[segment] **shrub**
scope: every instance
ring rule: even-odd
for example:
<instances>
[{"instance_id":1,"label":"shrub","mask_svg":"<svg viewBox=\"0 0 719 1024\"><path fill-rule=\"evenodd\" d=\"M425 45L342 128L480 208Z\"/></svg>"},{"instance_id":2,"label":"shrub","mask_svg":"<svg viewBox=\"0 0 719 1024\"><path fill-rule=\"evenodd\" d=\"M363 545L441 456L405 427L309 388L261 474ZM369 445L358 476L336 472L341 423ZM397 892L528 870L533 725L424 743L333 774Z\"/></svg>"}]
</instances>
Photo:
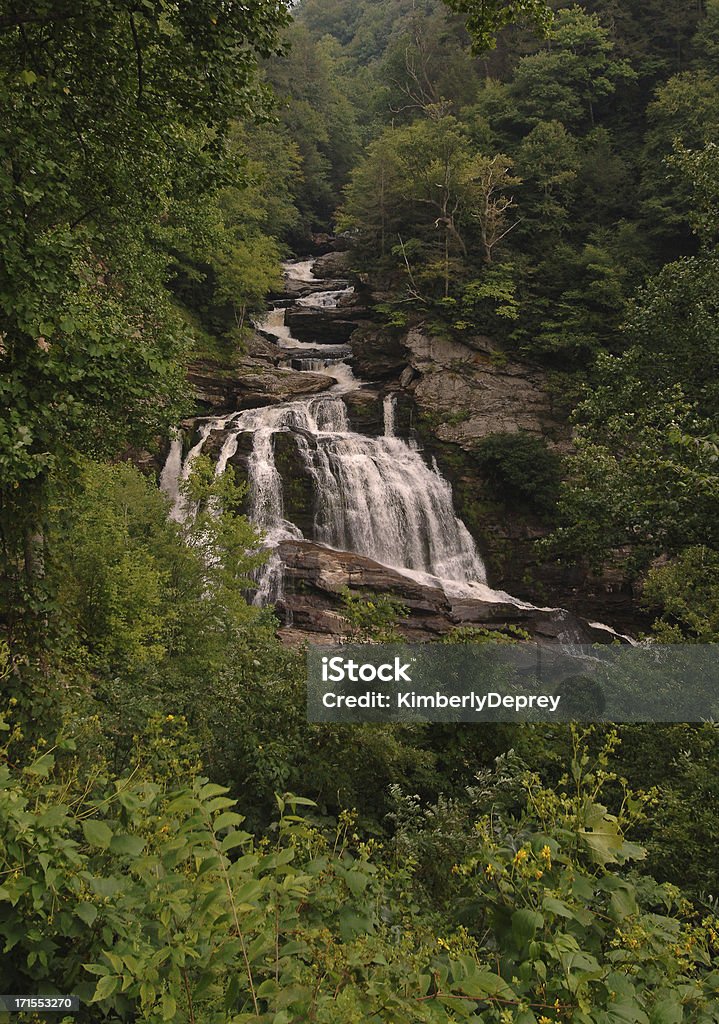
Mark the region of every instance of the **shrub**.
<instances>
[{"instance_id":1,"label":"shrub","mask_svg":"<svg viewBox=\"0 0 719 1024\"><path fill-rule=\"evenodd\" d=\"M561 480L561 461L559 456L548 448L544 441L526 433L491 434L481 442L476 457L481 470L494 497L506 504L520 503L541 518L551 518L556 508Z\"/></svg>"}]
</instances>

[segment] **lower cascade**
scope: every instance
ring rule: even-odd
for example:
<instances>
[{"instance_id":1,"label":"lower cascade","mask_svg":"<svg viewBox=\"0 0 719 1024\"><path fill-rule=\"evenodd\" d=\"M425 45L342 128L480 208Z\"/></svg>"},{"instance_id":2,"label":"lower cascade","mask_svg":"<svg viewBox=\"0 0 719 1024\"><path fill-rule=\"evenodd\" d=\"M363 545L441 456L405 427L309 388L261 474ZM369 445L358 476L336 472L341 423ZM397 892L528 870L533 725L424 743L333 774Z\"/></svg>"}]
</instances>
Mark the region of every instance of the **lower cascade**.
<instances>
[{"instance_id":1,"label":"lower cascade","mask_svg":"<svg viewBox=\"0 0 719 1024\"><path fill-rule=\"evenodd\" d=\"M390 394L383 399L384 435L372 438L352 430L343 396L362 387L351 371L349 348L338 359L337 346L326 346L327 358L317 358L317 346L294 339L285 323L285 307L275 307L256 327L292 356L296 372L322 372L332 378L326 394L200 420L195 444L184 457L181 434L175 434L161 477L160 485L172 500L172 516L179 521L192 514L185 501L180 483L190 475L192 464L214 432L223 435L215 472L220 475L235 455L243 435L252 435L252 445L247 464L251 521L264 533L266 545L274 552L281 541L306 539L330 548L365 556L417 581L442 587L448 595L510 602L522 608L531 606L487 587L485 567L469 531L455 513L451 487L434 462L429 466L415 443L395 436L395 398ZM306 537L285 515L282 478L275 460L275 437L282 432L293 436L299 463L313 484L312 537ZM282 563L275 552L258 576L255 603L274 602L282 596ZM334 309L352 293L351 287L315 293L299 302L319 310ZM311 272L312 260L285 264L288 280L316 284ZM312 350L312 358L304 362L301 350Z\"/></svg>"}]
</instances>

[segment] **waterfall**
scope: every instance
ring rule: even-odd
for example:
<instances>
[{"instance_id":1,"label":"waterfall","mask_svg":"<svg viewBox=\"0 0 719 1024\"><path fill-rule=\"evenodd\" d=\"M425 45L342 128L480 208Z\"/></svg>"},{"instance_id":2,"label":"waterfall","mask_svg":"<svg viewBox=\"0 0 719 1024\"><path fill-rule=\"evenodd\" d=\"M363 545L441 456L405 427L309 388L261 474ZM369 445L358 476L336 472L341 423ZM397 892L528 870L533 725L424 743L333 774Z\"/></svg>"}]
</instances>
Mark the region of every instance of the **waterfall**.
<instances>
[{"instance_id":1,"label":"waterfall","mask_svg":"<svg viewBox=\"0 0 719 1024\"><path fill-rule=\"evenodd\" d=\"M349 287L344 289L332 290L317 292L297 300L298 306L321 309L329 309L336 308L341 304L342 300L350 297L354 292L353 288Z\"/></svg>"},{"instance_id":2,"label":"waterfall","mask_svg":"<svg viewBox=\"0 0 719 1024\"><path fill-rule=\"evenodd\" d=\"M170 451L160 477L160 487L172 502L170 518L178 522L183 522L195 511L183 493L182 486L189 478L194 462L201 452L207 439L213 430L221 430L237 414L232 414L222 418L211 418L201 423L198 430L199 438L182 463L182 438L178 431L172 438Z\"/></svg>"},{"instance_id":3,"label":"waterfall","mask_svg":"<svg viewBox=\"0 0 719 1024\"><path fill-rule=\"evenodd\" d=\"M324 395L234 413L222 419L211 419L201 424L199 439L181 464L181 444L175 437L163 475L163 488L174 498L173 515L180 520L189 514L180 494L180 481L187 478L194 462L211 431L226 431L215 472L221 474L236 453L241 433L252 436L252 450L247 464L251 520L264 534L272 555L257 577L256 603L276 601L281 594L283 570L276 548L283 539L302 540L302 531L285 517L282 478L275 461L274 438L280 432L294 437L300 469L312 482L314 499L312 538L316 543L364 555L414 579L445 587L445 592L497 601L508 597L487 587L484 566L470 533L454 511L451 487L434 464L430 467L415 446L395 436L395 396L389 395L383 400L384 435L375 438L356 433L350 427L343 395L363 386L352 374L347 347L327 351L327 358L321 358L316 346L294 340L285 322L285 309L277 306L256 324L283 349L307 351L307 358L298 359L301 369L328 374L332 381ZM329 310L353 291L349 288L316 293L301 304ZM305 282L314 281L311 259L284 265L288 279Z\"/></svg>"},{"instance_id":4,"label":"waterfall","mask_svg":"<svg viewBox=\"0 0 719 1024\"><path fill-rule=\"evenodd\" d=\"M274 549L282 539L303 539L301 531L284 517L283 482L274 457L274 436L281 431L294 436L300 465L313 482L314 504L313 540L333 548L353 551L400 571L408 570L461 584L486 584L484 566L468 530L454 512L451 488L435 467L428 466L420 452L390 433L376 439L351 431L344 402L340 396L330 395L236 413L230 422L214 421L205 427L229 431L219 455L216 472L221 473L237 450L240 433L250 433L253 445L248 464L251 521L265 533L267 546ZM277 597L277 560L260 580L260 592ZM392 424L391 404L384 405L388 424Z\"/></svg>"},{"instance_id":5,"label":"waterfall","mask_svg":"<svg viewBox=\"0 0 719 1024\"><path fill-rule=\"evenodd\" d=\"M395 438L395 420L396 396L392 395L386 395L383 401L384 433L385 437L391 438Z\"/></svg>"},{"instance_id":6,"label":"waterfall","mask_svg":"<svg viewBox=\"0 0 719 1024\"><path fill-rule=\"evenodd\" d=\"M183 438L181 432L176 429L172 432L170 448L162 470L159 483L161 489L171 501L171 510L174 511L178 504L180 496L180 480L182 469Z\"/></svg>"},{"instance_id":7,"label":"waterfall","mask_svg":"<svg viewBox=\"0 0 719 1024\"><path fill-rule=\"evenodd\" d=\"M369 438L350 431L345 428L317 435L315 447L302 438L298 445L315 483L315 539L331 547L357 552L393 568L416 570L459 582L485 582L485 570L471 537L454 512L450 484L426 465L420 453L399 439L391 437Z\"/></svg>"},{"instance_id":8,"label":"waterfall","mask_svg":"<svg viewBox=\"0 0 719 1024\"><path fill-rule=\"evenodd\" d=\"M284 264L284 268L285 276L290 280L309 283L315 283L319 280L313 275L314 258L309 259L290 261Z\"/></svg>"},{"instance_id":9,"label":"waterfall","mask_svg":"<svg viewBox=\"0 0 719 1024\"><path fill-rule=\"evenodd\" d=\"M285 309L280 307L269 310L266 314L255 321L255 327L259 330L269 334L275 338L278 345L283 348L293 348L302 347L304 344L292 338L289 328L285 325ZM306 347L316 348L308 345Z\"/></svg>"},{"instance_id":10,"label":"waterfall","mask_svg":"<svg viewBox=\"0 0 719 1024\"><path fill-rule=\"evenodd\" d=\"M339 357L325 359L312 357L314 358L299 358L291 360L292 368L301 371L320 372L331 366L336 366L341 364L345 361Z\"/></svg>"}]
</instances>

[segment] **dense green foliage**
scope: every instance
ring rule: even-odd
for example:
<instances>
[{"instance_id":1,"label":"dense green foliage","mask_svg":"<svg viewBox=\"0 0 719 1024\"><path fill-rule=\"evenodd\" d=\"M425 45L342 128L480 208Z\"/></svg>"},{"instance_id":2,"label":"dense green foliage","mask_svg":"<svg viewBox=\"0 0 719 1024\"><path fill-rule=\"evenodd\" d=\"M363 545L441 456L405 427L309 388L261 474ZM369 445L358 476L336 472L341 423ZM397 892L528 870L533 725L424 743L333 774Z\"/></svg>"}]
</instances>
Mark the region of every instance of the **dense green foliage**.
<instances>
[{"instance_id":1,"label":"dense green foliage","mask_svg":"<svg viewBox=\"0 0 719 1024\"><path fill-rule=\"evenodd\" d=\"M694 914L675 888L633 875L627 866L645 853L623 835L643 800L630 796L628 809L615 816L598 799L612 776L606 769L612 737L593 766L581 739L576 736L570 774L552 790L536 776L504 765L471 792L471 820L453 804L442 804L425 817L414 800L396 792L394 855L402 865L377 862L378 848L354 835L351 815L341 818L333 836L296 813L304 798L278 798L280 821L273 838L256 843L225 789L201 777L169 715L136 743L131 770L111 778L101 760L79 763L74 739L65 738L18 763L14 748L19 732L11 732L0 761L1 854L4 954L0 979L23 989L73 988L89 1005L79 1019L166 1021L283 1021L307 1019L347 1024L370 1016L407 1023L470 1019L483 1022L572 1020L586 1024L628 1021L717 1021L717 917Z\"/></svg>"},{"instance_id":2,"label":"dense green foliage","mask_svg":"<svg viewBox=\"0 0 719 1024\"><path fill-rule=\"evenodd\" d=\"M528 434L494 434L484 440L479 447L477 455L478 462L492 489L495 496L506 503L524 503L540 516L551 518L555 511L561 479L561 460L543 441Z\"/></svg>"},{"instance_id":3,"label":"dense green foliage","mask_svg":"<svg viewBox=\"0 0 719 1024\"><path fill-rule=\"evenodd\" d=\"M332 220L350 235L355 266L386 293L382 309L396 327L421 322L457 339L488 333L506 351L562 370L583 393L563 485L558 457L528 433L490 435L474 455L491 498L555 526L552 555L601 570L614 561L640 581L661 642L719 640L718 455L719 4L594 0L571 6L534 0L303 0L292 24L281 0L0 3L0 192L2 196L0 291L0 990L79 993L84 1022L395 1024L718 1024L719 1007L717 728L713 725L589 730L542 727L315 726L305 721L304 654L279 644L273 612L247 603L253 573L267 556L242 511L246 488L199 457L183 498L194 514L178 524L154 482L127 462L129 445L151 447L182 414L185 361L199 350L231 359L241 349L248 319L280 281L280 259ZM345 594L346 636L363 642L394 641L408 610L391 596ZM457 628L445 643L522 643L527 635Z\"/></svg>"},{"instance_id":4,"label":"dense green foliage","mask_svg":"<svg viewBox=\"0 0 719 1024\"><path fill-rule=\"evenodd\" d=\"M0 192L2 205L0 299L2 419L0 423L0 504L2 601L21 621L30 601L42 601L43 523L49 479L67 471L75 451L110 456L126 443L141 441L177 419L182 377L181 353L189 333L173 310L165 285L170 273L165 224L182 217L184 232L212 231L210 220L199 217L232 170L222 145L230 120L260 113L266 100L257 78L257 58L271 54L287 15L281 0L254 0L249 4L205 2L177 4L154 0L136 6L85 0L68 8L50 2L32 6L3 4L0 25L0 106L4 112L0 143Z\"/></svg>"}]
</instances>

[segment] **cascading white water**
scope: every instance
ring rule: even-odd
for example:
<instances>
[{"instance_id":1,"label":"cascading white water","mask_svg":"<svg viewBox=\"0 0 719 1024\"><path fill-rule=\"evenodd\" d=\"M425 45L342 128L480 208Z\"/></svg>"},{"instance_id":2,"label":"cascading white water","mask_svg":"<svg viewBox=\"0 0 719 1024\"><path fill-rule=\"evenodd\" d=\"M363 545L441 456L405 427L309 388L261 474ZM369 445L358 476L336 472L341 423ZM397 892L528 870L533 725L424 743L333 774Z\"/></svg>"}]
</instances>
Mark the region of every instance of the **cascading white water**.
<instances>
[{"instance_id":1,"label":"cascading white water","mask_svg":"<svg viewBox=\"0 0 719 1024\"><path fill-rule=\"evenodd\" d=\"M170 518L178 522L183 522L190 516L194 514L194 510L183 492L183 485L189 478L195 461L200 454L208 438L213 430L221 430L238 414L232 414L225 417L209 419L200 423L198 430L199 437L195 444L189 451L183 462L182 457L182 436L178 430L173 435L169 452L160 477L160 487L171 500ZM221 472L223 472L230 455L224 461Z\"/></svg>"},{"instance_id":2,"label":"cascading white water","mask_svg":"<svg viewBox=\"0 0 719 1024\"><path fill-rule=\"evenodd\" d=\"M255 322L257 329L273 336L280 347L287 348L316 348L316 346L306 345L292 338L291 333L285 322L285 308L277 307L270 310Z\"/></svg>"},{"instance_id":3,"label":"cascading white water","mask_svg":"<svg viewBox=\"0 0 719 1024\"><path fill-rule=\"evenodd\" d=\"M295 440L302 471L309 475L314 484L314 540L334 548L359 553L398 570L425 574L459 584L485 584L485 569L468 530L454 512L450 485L435 468L430 468L416 449L390 434L375 439L351 431L345 405L340 395L330 395L241 412L228 423L213 421L203 428L202 444L212 428L228 430L215 471L221 473L237 450L240 433L252 434L253 446L248 462L251 520L265 533L267 546L274 549L282 539L302 539L302 532L284 515L283 482L275 462L273 439L278 432L290 432ZM278 570L276 560L271 566L272 581L260 575L261 594L277 596Z\"/></svg>"},{"instance_id":4,"label":"cascading white water","mask_svg":"<svg viewBox=\"0 0 719 1024\"><path fill-rule=\"evenodd\" d=\"M292 360L292 367L299 371L321 372L331 366L341 365L344 361L341 357L327 359L315 358L301 358Z\"/></svg>"},{"instance_id":5,"label":"cascading white water","mask_svg":"<svg viewBox=\"0 0 719 1024\"><path fill-rule=\"evenodd\" d=\"M316 292L308 296L302 297L296 301L299 306L310 308L325 309L336 308L341 305L342 301L348 299L354 292L353 288L349 287L344 289Z\"/></svg>"},{"instance_id":6,"label":"cascading white water","mask_svg":"<svg viewBox=\"0 0 719 1024\"><path fill-rule=\"evenodd\" d=\"M180 495L180 482L183 460L183 440L182 433L178 430L174 430L171 439L170 448L160 476L160 488L168 497L172 504L172 513L178 505Z\"/></svg>"},{"instance_id":7,"label":"cascading white water","mask_svg":"<svg viewBox=\"0 0 719 1024\"><path fill-rule=\"evenodd\" d=\"M288 280L306 283L317 283L319 279L315 277L313 270L315 259L310 257L310 259L302 260L289 261L284 264L284 272Z\"/></svg>"},{"instance_id":8,"label":"cascading white water","mask_svg":"<svg viewBox=\"0 0 719 1024\"><path fill-rule=\"evenodd\" d=\"M301 471L312 479L314 490L313 541L364 555L417 580L444 587L447 593L490 600L516 600L487 586L484 566L470 533L454 512L451 488L437 468L426 463L416 446L395 436L395 396L384 399L384 436L373 438L352 431L342 395L361 386L345 359L334 356L322 360L317 354L318 346L296 341L285 324L285 309L280 307L270 311L257 326L274 337L282 349L313 351L307 369L328 374L335 382L326 395L236 413L222 420L209 420L200 427L200 437L180 468L174 441L162 483L168 493L179 492L179 480L188 476L193 462L212 430L228 430L215 471L220 474L236 452L241 433L251 433L253 446L248 462L250 518L265 533L267 546L274 551L282 539L303 539L298 527L284 517L283 482L274 458L274 436L280 432L290 433L295 440ZM257 603L276 600L281 593L282 567L275 553L258 577ZM286 264L287 276L298 281L314 281L311 260ZM320 308L331 308L352 289L312 295ZM188 514L180 497L175 497L175 518Z\"/></svg>"}]
</instances>

